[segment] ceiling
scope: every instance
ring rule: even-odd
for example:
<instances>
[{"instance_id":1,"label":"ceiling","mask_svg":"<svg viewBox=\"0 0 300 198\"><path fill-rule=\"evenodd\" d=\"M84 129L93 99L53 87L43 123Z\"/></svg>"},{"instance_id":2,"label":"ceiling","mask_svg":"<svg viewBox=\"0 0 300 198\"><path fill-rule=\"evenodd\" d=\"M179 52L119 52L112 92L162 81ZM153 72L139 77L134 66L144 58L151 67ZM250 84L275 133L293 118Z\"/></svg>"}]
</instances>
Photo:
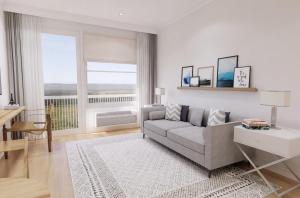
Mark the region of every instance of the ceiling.
<instances>
[{"instance_id":1,"label":"ceiling","mask_svg":"<svg viewBox=\"0 0 300 198\"><path fill-rule=\"evenodd\" d=\"M25 0L4 0L4 9L10 11L27 12L31 10L32 12L42 10L49 13L51 12L69 14L84 17L92 17L95 19L108 20L112 22L127 24L131 26L143 27L147 29L155 31L189 14L213 0ZM121 12L124 15L120 15Z\"/></svg>"}]
</instances>

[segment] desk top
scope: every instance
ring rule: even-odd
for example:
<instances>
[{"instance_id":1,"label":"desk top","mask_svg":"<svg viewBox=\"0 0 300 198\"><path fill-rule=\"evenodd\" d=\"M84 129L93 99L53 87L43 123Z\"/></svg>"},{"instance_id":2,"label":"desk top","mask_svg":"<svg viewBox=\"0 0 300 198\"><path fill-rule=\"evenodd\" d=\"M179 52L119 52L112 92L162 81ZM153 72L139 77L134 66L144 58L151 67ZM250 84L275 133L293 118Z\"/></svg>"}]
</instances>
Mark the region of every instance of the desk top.
<instances>
[{"instance_id":1,"label":"desk top","mask_svg":"<svg viewBox=\"0 0 300 198\"><path fill-rule=\"evenodd\" d=\"M247 129L241 126L236 126L234 129L234 141L238 143L242 144L258 149L274 154L284 157L290 158L295 156L300 155L300 130L284 128L280 129L260 130L253 130Z\"/></svg>"},{"instance_id":2,"label":"desk top","mask_svg":"<svg viewBox=\"0 0 300 198\"><path fill-rule=\"evenodd\" d=\"M241 126L237 126L235 127L241 129L244 131L248 131L256 135L262 135L271 136L287 140L290 140L300 138L300 130L287 128L272 129L272 128L268 130L259 130L247 129Z\"/></svg>"},{"instance_id":3,"label":"desk top","mask_svg":"<svg viewBox=\"0 0 300 198\"><path fill-rule=\"evenodd\" d=\"M23 106L16 109L0 109L0 126L2 126L8 121L9 121L15 117L23 111L25 110L25 107Z\"/></svg>"}]
</instances>

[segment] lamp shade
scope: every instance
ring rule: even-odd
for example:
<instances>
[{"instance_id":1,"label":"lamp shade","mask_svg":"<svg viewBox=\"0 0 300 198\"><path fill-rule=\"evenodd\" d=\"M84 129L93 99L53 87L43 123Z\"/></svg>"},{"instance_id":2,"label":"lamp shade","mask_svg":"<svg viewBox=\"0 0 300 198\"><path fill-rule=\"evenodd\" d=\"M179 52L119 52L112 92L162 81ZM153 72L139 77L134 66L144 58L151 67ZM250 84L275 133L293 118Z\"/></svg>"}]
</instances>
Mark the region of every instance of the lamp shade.
<instances>
[{"instance_id":1,"label":"lamp shade","mask_svg":"<svg viewBox=\"0 0 300 198\"><path fill-rule=\"evenodd\" d=\"M155 95L156 95L160 96L165 95L165 88L155 88Z\"/></svg>"},{"instance_id":2,"label":"lamp shade","mask_svg":"<svg viewBox=\"0 0 300 198\"><path fill-rule=\"evenodd\" d=\"M262 105L271 106L286 107L290 106L290 98L291 92L289 91L261 91L260 96L260 104Z\"/></svg>"}]
</instances>

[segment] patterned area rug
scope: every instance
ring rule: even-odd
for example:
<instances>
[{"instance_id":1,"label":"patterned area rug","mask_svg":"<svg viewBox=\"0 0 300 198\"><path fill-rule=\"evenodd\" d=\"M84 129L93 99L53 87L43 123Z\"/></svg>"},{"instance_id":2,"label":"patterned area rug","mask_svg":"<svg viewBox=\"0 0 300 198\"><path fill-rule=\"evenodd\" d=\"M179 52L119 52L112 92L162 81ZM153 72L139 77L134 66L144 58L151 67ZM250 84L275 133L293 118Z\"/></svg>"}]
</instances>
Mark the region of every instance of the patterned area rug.
<instances>
[{"instance_id":1,"label":"patterned area rug","mask_svg":"<svg viewBox=\"0 0 300 198\"><path fill-rule=\"evenodd\" d=\"M194 163L159 144L149 139L142 139L140 134L125 135L101 138L93 140L71 142L66 144L71 175L75 197L80 198L140 198L144 197L159 198L255 198L261 198L271 193L270 190L263 182L260 178L254 175L249 175L242 178L236 178L235 176L243 172L240 168L230 167L214 171L211 179L208 178L205 170Z\"/></svg>"}]
</instances>

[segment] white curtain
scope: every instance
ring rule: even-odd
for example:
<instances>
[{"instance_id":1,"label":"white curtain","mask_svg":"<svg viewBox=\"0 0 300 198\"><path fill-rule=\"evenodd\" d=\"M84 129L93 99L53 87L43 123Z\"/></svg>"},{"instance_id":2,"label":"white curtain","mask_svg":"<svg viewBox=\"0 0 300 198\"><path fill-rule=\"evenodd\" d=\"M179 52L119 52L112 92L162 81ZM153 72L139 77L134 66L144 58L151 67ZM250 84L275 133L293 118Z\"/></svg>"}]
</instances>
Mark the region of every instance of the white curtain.
<instances>
[{"instance_id":1,"label":"white curtain","mask_svg":"<svg viewBox=\"0 0 300 198\"><path fill-rule=\"evenodd\" d=\"M21 35L22 47L23 68L24 86L24 99L27 110L31 110L44 109L44 98L43 75L41 55L41 19L37 17L25 15L22 15ZM45 115L40 115L28 116L28 114L45 114L44 110L32 112L27 112L26 119L30 121L45 121ZM45 133L39 137L40 138L45 138Z\"/></svg>"},{"instance_id":2,"label":"white curtain","mask_svg":"<svg viewBox=\"0 0 300 198\"><path fill-rule=\"evenodd\" d=\"M156 35L145 33L137 33L137 88L138 92L137 96L138 106L138 112L142 107L147 104L152 104L154 101L154 91L156 84ZM138 121L140 124L140 113L139 113Z\"/></svg>"}]
</instances>

